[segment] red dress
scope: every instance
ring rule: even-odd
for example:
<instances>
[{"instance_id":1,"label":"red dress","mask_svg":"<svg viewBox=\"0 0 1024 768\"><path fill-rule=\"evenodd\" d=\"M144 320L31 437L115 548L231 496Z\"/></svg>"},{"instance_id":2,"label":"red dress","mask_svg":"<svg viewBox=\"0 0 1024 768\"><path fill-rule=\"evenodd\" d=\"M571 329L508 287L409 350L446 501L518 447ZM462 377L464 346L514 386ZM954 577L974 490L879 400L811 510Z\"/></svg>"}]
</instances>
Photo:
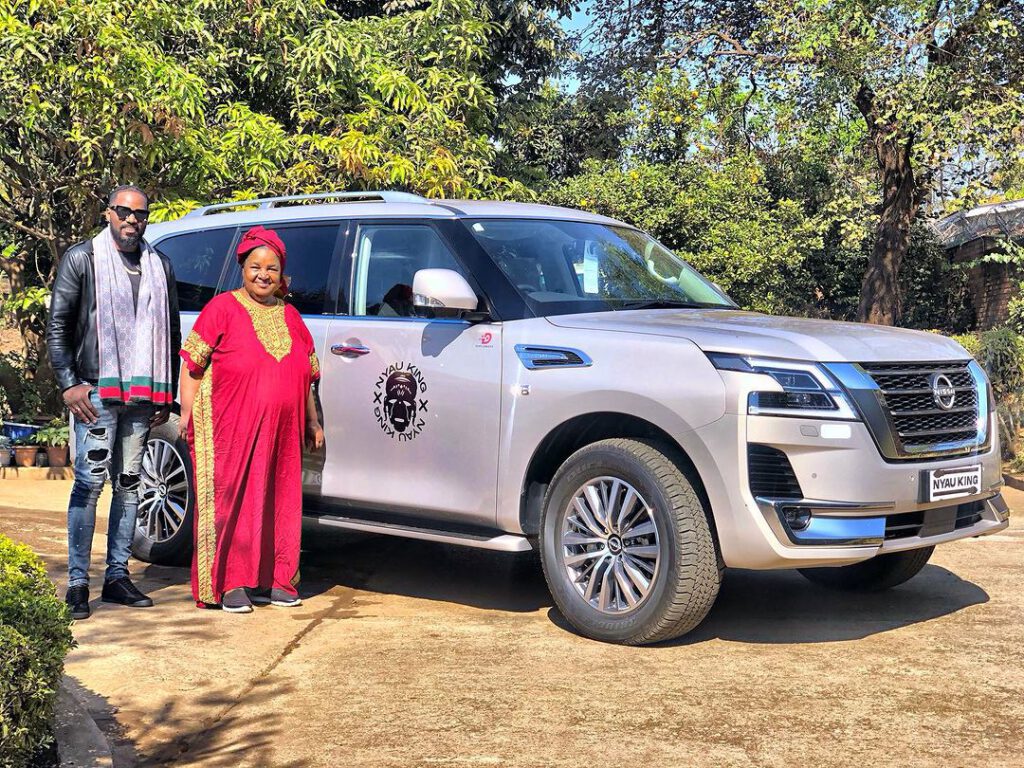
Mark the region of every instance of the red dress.
<instances>
[{"instance_id":1,"label":"red dress","mask_svg":"<svg viewBox=\"0 0 1024 768\"><path fill-rule=\"evenodd\" d=\"M204 374L194 401L189 431L196 489L195 548L192 570L192 594L198 606L219 604L224 593L237 587L278 588L295 595L301 538L301 465L307 398L311 383L319 378L319 367L311 335L295 308L279 300L275 306L260 305L242 289L217 296L204 307L180 353L188 369Z\"/></svg>"}]
</instances>

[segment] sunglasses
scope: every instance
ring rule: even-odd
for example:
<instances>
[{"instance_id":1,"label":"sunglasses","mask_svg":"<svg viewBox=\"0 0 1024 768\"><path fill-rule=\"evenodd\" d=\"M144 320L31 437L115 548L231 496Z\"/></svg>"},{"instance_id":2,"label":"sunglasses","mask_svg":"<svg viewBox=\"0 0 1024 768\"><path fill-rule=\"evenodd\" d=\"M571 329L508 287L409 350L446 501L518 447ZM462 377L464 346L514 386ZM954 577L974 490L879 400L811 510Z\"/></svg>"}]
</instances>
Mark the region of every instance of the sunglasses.
<instances>
[{"instance_id":1,"label":"sunglasses","mask_svg":"<svg viewBox=\"0 0 1024 768\"><path fill-rule=\"evenodd\" d=\"M108 206L110 210L114 211L118 218L123 221L126 221L130 215L134 215L138 222L147 222L150 214L149 209L135 209L125 206L116 205L114 206Z\"/></svg>"}]
</instances>

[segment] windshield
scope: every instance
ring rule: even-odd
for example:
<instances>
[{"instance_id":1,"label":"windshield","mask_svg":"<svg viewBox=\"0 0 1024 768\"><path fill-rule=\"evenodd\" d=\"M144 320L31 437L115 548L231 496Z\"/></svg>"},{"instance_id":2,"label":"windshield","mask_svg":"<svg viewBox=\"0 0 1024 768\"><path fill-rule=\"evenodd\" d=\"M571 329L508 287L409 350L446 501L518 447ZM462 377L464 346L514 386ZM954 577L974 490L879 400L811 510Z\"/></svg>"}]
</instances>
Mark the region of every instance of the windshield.
<instances>
[{"instance_id":1,"label":"windshield","mask_svg":"<svg viewBox=\"0 0 1024 768\"><path fill-rule=\"evenodd\" d=\"M646 234L630 228L593 223L530 219L480 219L468 222L470 231L512 282L534 312L539 316L643 308L699 307L732 308L737 307L726 295L687 264Z\"/></svg>"}]
</instances>

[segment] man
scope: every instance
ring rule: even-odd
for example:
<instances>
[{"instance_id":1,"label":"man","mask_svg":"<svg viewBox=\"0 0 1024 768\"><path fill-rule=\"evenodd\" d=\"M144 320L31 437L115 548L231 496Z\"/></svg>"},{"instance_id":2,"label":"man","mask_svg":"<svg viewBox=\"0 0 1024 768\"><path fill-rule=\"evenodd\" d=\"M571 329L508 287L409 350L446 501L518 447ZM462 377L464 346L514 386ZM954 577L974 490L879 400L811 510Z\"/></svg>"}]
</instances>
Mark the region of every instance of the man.
<instances>
[{"instance_id":1,"label":"man","mask_svg":"<svg viewBox=\"0 0 1024 768\"><path fill-rule=\"evenodd\" d=\"M141 463L149 430L167 421L176 388L180 329L175 278L170 263L142 240L149 216L148 197L138 186L118 186L109 196L105 217L108 225L93 239L71 247L61 259L53 289L47 335L50 358L64 401L75 418L76 455L74 484L68 508L68 589L65 598L75 619L89 618L89 569L98 497L108 476L113 488L107 539L106 571L101 600L136 607L149 607L154 603L130 581L127 564L136 520Z\"/></svg>"}]
</instances>

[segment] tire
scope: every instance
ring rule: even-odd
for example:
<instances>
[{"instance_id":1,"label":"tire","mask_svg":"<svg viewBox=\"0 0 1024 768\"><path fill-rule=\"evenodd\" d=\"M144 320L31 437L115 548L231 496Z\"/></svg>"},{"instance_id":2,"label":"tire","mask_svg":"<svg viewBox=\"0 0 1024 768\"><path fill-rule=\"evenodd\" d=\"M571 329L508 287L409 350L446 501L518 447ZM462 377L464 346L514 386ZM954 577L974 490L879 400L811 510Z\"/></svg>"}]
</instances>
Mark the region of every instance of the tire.
<instances>
[{"instance_id":1,"label":"tire","mask_svg":"<svg viewBox=\"0 0 1024 768\"><path fill-rule=\"evenodd\" d=\"M194 483L190 454L187 443L178 437L178 415L172 415L167 423L150 431L142 466L138 513L132 547L133 554L138 560L163 565L182 565L190 560L193 545Z\"/></svg>"},{"instance_id":2,"label":"tire","mask_svg":"<svg viewBox=\"0 0 1024 768\"><path fill-rule=\"evenodd\" d=\"M903 583L915 576L926 565L934 550L934 546L906 551L880 555L866 561L847 566L799 569L800 573L810 581L837 590L869 592L886 590Z\"/></svg>"},{"instance_id":3,"label":"tire","mask_svg":"<svg viewBox=\"0 0 1024 768\"><path fill-rule=\"evenodd\" d=\"M545 578L556 605L567 621L583 635L597 640L630 645L641 645L673 639L691 631L703 621L717 597L722 574L707 511L671 450L653 441L609 438L577 450L558 470L545 497L540 539L541 559ZM612 525L604 525L593 513L594 507L611 509ZM579 505L592 513L588 522Z\"/></svg>"}]
</instances>

